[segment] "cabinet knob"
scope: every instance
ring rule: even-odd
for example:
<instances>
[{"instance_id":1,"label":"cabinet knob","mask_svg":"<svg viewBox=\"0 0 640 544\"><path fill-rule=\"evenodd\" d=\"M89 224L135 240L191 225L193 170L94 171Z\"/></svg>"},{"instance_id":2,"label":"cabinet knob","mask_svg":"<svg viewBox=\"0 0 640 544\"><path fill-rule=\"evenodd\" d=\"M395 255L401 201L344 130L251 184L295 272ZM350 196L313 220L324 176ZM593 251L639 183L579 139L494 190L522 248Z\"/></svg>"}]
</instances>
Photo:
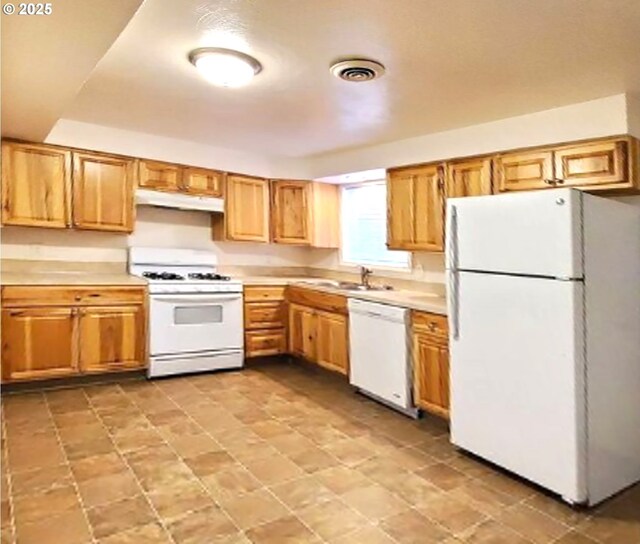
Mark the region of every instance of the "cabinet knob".
<instances>
[{"instance_id":1,"label":"cabinet knob","mask_svg":"<svg viewBox=\"0 0 640 544\"><path fill-rule=\"evenodd\" d=\"M432 322L428 324L428 328L431 332L435 331L436 327L435 323Z\"/></svg>"},{"instance_id":2,"label":"cabinet knob","mask_svg":"<svg viewBox=\"0 0 640 544\"><path fill-rule=\"evenodd\" d=\"M80 296L82 295L77 294L79 295L75 295L75 299L76 301L80 301L82 297Z\"/></svg>"}]
</instances>

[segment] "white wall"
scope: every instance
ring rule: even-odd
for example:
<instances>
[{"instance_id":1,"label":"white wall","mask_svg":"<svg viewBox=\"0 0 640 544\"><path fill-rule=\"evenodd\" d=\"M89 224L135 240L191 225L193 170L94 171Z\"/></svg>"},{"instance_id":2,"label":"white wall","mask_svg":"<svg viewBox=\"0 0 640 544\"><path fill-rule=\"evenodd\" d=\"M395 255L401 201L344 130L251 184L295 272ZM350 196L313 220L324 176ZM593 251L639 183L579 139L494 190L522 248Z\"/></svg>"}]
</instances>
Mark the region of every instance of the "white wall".
<instances>
[{"instance_id":1,"label":"white wall","mask_svg":"<svg viewBox=\"0 0 640 544\"><path fill-rule=\"evenodd\" d=\"M624 94L481 124L368 147L316 156L309 159L309 167L314 179L341 174L379 168L384 168L487 153L510 149L627 133L627 102Z\"/></svg>"},{"instance_id":2,"label":"white wall","mask_svg":"<svg viewBox=\"0 0 640 544\"><path fill-rule=\"evenodd\" d=\"M45 140L46 143L55 144L152 159L267 177L303 178L307 177L306 164L303 160L279 157L271 157L171 138L64 119L60 119Z\"/></svg>"},{"instance_id":3,"label":"white wall","mask_svg":"<svg viewBox=\"0 0 640 544\"><path fill-rule=\"evenodd\" d=\"M177 247L210 250L217 254L220 265L257 266L308 266L309 252L305 248L267 244L233 242L214 242L211 238L210 219L207 213L140 207L138 211L135 232L130 236L118 234L86 231L44 229L21 227L3 227L2 232L2 259L16 259L91 262L126 262L128 246Z\"/></svg>"},{"instance_id":4,"label":"white wall","mask_svg":"<svg viewBox=\"0 0 640 544\"><path fill-rule=\"evenodd\" d=\"M627 95L627 107L628 129L628 133L640 139L640 93L636 94L631 94Z\"/></svg>"}]
</instances>

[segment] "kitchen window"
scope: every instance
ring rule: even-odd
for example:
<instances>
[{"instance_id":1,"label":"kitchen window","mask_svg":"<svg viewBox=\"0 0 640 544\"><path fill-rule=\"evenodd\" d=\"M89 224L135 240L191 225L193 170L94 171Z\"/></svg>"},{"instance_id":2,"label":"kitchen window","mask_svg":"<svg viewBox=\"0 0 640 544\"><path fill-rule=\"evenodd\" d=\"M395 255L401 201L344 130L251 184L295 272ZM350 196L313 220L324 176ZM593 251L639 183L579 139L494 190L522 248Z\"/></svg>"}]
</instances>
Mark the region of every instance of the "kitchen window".
<instances>
[{"instance_id":1,"label":"kitchen window","mask_svg":"<svg viewBox=\"0 0 640 544\"><path fill-rule=\"evenodd\" d=\"M344 264L383 267L402 269L410 269L410 253L405 251L388 250L386 246L386 222L387 214L386 191L386 182L382 180L353 185L342 186L341 211L342 239L342 252L341 259Z\"/></svg>"}]
</instances>

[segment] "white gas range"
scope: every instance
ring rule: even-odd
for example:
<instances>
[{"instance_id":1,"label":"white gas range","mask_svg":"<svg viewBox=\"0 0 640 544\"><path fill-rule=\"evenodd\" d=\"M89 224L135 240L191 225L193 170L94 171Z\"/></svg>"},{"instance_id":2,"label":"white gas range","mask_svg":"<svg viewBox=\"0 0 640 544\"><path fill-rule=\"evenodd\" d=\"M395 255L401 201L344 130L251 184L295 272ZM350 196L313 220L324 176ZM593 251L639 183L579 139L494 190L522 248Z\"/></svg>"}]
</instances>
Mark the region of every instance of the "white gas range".
<instances>
[{"instance_id":1,"label":"white gas range","mask_svg":"<svg viewBox=\"0 0 640 544\"><path fill-rule=\"evenodd\" d=\"M242 283L216 273L217 260L214 254L207 251L134 247L129 249L129 273L148 279L150 295L149 328L150 362L148 376L153 377L243 367L243 316Z\"/></svg>"}]
</instances>

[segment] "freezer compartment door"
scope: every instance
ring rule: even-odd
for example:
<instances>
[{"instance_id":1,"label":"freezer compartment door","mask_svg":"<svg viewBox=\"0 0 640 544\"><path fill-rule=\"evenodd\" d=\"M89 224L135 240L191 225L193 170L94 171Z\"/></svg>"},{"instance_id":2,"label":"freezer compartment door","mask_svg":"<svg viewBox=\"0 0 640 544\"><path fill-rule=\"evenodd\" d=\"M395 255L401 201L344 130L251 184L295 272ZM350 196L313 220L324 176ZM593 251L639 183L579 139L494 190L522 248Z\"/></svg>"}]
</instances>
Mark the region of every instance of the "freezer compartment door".
<instances>
[{"instance_id":1,"label":"freezer compartment door","mask_svg":"<svg viewBox=\"0 0 640 544\"><path fill-rule=\"evenodd\" d=\"M583 276L582 264L581 191L569 189L558 189L515 194L448 199L446 249L447 268L502 273L567 278L579 278Z\"/></svg>"},{"instance_id":2,"label":"freezer compartment door","mask_svg":"<svg viewBox=\"0 0 640 544\"><path fill-rule=\"evenodd\" d=\"M586 501L585 465L586 435L583 323L583 282L458 272L458 302L451 310L457 312L457 337L451 338L451 440L457 445L575 502Z\"/></svg>"}]
</instances>

